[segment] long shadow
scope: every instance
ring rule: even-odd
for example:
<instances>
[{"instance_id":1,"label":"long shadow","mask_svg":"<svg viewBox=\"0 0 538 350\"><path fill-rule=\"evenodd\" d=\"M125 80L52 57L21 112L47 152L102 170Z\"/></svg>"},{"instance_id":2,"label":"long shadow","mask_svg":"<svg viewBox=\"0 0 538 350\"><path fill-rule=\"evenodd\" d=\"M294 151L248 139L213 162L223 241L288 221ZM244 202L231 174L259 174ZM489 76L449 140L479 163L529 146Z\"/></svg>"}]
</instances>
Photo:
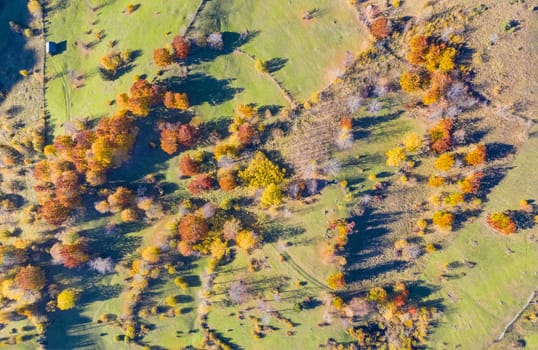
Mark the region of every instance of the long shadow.
<instances>
[{"instance_id":1,"label":"long shadow","mask_svg":"<svg viewBox=\"0 0 538 350\"><path fill-rule=\"evenodd\" d=\"M379 275L392 270L400 270L405 267L406 263L399 260L389 261L371 266L362 267L361 264L369 259L383 254L387 244L384 240L385 236L390 232L386 225L391 221L397 220L400 213L377 213L366 207L364 215L352 218L355 224L358 229L358 233L350 235L345 250L345 255L348 261L348 268L346 272L346 280L350 283L373 278Z\"/></svg>"},{"instance_id":2,"label":"long shadow","mask_svg":"<svg viewBox=\"0 0 538 350\"><path fill-rule=\"evenodd\" d=\"M169 90L176 91L186 92L189 98L189 102L192 107L206 102L212 105L217 105L230 100L238 93L242 92L244 88L235 88L230 86L232 79L224 79L220 80L203 73L194 73L183 79L177 77L173 77L165 79L162 82Z\"/></svg>"},{"instance_id":3,"label":"long shadow","mask_svg":"<svg viewBox=\"0 0 538 350\"><path fill-rule=\"evenodd\" d=\"M23 77L19 72L22 70L33 71L37 60L34 50L30 50L25 47L27 41L22 32L22 27L27 27L30 17L25 1L0 1L0 61L2 65L0 69L0 74L2 77L0 84L0 103L2 103L11 90Z\"/></svg>"},{"instance_id":4,"label":"long shadow","mask_svg":"<svg viewBox=\"0 0 538 350\"><path fill-rule=\"evenodd\" d=\"M491 160L495 160L504 158L510 155L515 154L516 150L516 148L512 145L503 143L493 142L495 143L490 143L486 145L488 158Z\"/></svg>"},{"instance_id":5,"label":"long shadow","mask_svg":"<svg viewBox=\"0 0 538 350\"><path fill-rule=\"evenodd\" d=\"M195 65L205 62L210 62L221 56L231 54L237 49L251 40L259 34L258 30L241 33L233 32L222 32L222 48L213 48L207 45L205 46L193 46L190 54L186 61L186 64Z\"/></svg>"},{"instance_id":6,"label":"long shadow","mask_svg":"<svg viewBox=\"0 0 538 350\"><path fill-rule=\"evenodd\" d=\"M94 340L83 331L87 326L91 324L91 319L80 314L78 308L68 310L60 311L53 314L49 314L50 322L46 330L47 348L52 349L68 349L90 347L96 346Z\"/></svg>"}]
</instances>

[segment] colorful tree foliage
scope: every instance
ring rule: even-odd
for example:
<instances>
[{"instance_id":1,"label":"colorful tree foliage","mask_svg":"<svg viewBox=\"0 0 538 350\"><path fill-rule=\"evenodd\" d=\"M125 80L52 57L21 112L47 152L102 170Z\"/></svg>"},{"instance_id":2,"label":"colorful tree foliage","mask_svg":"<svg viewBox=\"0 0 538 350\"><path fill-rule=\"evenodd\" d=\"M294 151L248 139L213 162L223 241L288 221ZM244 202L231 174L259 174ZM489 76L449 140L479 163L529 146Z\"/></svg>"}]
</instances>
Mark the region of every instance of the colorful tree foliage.
<instances>
[{"instance_id":1,"label":"colorful tree foliage","mask_svg":"<svg viewBox=\"0 0 538 350\"><path fill-rule=\"evenodd\" d=\"M177 58L181 60L185 60L187 57L190 51L190 42L182 36L178 35L173 38L172 45L175 54Z\"/></svg>"},{"instance_id":2,"label":"colorful tree foliage","mask_svg":"<svg viewBox=\"0 0 538 350\"><path fill-rule=\"evenodd\" d=\"M488 215L486 219L489 226L495 230L506 235L514 234L517 230L517 223L511 218L509 214L501 212L495 212Z\"/></svg>"},{"instance_id":3,"label":"colorful tree foliage","mask_svg":"<svg viewBox=\"0 0 538 350\"><path fill-rule=\"evenodd\" d=\"M34 291L42 289L45 285L46 281L45 273L40 267L29 265L21 268L15 277L15 283L18 288L29 291Z\"/></svg>"},{"instance_id":4,"label":"colorful tree foliage","mask_svg":"<svg viewBox=\"0 0 538 350\"><path fill-rule=\"evenodd\" d=\"M209 230L205 219L199 216L192 214L186 214L181 220L178 227L178 231L182 240L189 243L193 243L197 242L206 238Z\"/></svg>"},{"instance_id":5,"label":"colorful tree foliage","mask_svg":"<svg viewBox=\"0 0 538 350\"><path fill-rule=\"evenodd\" d=\"M279 185L284 178L285 170L280 168L272 162L261 152L256 152L256 153L245 170L239 172L239 177L251 187L257 188L262 187L266 187L271 184Z\"/></svg>"}]
</instances>

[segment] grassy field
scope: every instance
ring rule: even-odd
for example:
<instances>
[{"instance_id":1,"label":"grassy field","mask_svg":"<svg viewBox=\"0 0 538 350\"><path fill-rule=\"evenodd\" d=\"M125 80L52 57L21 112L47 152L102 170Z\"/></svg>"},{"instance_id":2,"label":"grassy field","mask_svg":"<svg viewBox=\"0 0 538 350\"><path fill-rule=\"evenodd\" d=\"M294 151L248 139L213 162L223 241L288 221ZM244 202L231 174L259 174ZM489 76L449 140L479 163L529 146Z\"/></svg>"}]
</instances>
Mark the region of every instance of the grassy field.
<instances>
[{"instance_id":1,"label":"grassy field","mask_svg":"<svg viewBox=\"0 0 538 350\"><path fill-rule=\"evenodd\" d=\"M255 33L255 37L241 48L258 59L277 63L278 69L273 74L296 99L303 101L309 98L313 92L320 91L344 71L343 65L345 50L357 55L367 42L368 34L362 31L355 13L345 0L334 1L326 0L313 2L308 0L263 2L252 0L240 1L209 2L196 26L202 31L227 31L240 33L246 30ZM306 12L316 10L311 20L302 20ZM204 13L212 15L204 18Z\"/></svg>"},{"instance_id":2,"label":"grassy field","mask_svg":"<svg viewBox=\"0 0 538 350\"><path fill-rule=\"evenodd\" d=\"M129 15L122 13L130 2L129 0L111 1L89 1L94 6L105 4L102 9L92 12L86 5L86 1L53 1L53 9L48 15L49 22L47 39L58 42L65 41L66 51L47 60L47 75L52 78L48 83L46 96L47 108L52 116L51 122L55 132L59 132L61 124L65 121L75 117L100 117L113 112L114 108L107 105L107 101L114 99L117 94L127 91L131 85L135 74L148 74L151 78L157 69L153 61L153 50L168 43L174 35L180 34L185 30L200 2L193 0L177 2L172 6L163 6L162 1L146 1L133 13ZM98 71L99 59L110 50L106 43L117 39L116 50L130 50L137 53L133 69L113 82L104 82ZM95 34L103 30L105 34L104 39L96 44L87 54L74 47L74 42L87 43L96 41ZM84 74L84 86L77 89L72 89L70 74ZM143 25L144 21L149 21L148 25ZM60 6L56 10L54 6Z\"/></svg>"},{"instance_id":3,"label":"grassy field","mask_svg":"<svg viewBox=\"0 0 538 350\"><path fill-rule=\"evenodd\" d=\"M536 251L536 225L533 229L522 230L510 237L504 237L494 232L486 226L484 216L457 233L457 237L449 247L433 256L425 271L425 281L434 284L440 284L441 288L431 296L446 299L446 313L431 338L433 347L439 349L453 349L458 343L463 348L488 348L506 325L517 313L538 284L537 270L538 258ZM520 199L536 200L538 189L534 174L538 161L535 152L538 145L538 138L534 135L522 148L513 164L514 168L490 196L484 212L519 208ZM467 276L440 283L439 278L441 267L450 262L467 260L477 263L473 269L463 268ZM449 294L454 297L455 302L450 301ZM508 254L508 249L514 252Z\"/></svg>"}]
</instances>

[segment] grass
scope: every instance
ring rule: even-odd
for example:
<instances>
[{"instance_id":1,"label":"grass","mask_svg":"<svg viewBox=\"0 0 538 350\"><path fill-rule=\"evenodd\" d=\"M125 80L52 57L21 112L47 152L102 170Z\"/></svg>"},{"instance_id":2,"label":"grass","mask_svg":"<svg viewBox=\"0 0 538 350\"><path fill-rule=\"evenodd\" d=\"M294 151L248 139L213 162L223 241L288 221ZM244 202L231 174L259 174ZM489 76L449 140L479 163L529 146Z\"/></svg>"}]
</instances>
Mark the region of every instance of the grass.
<instances>
[{"instance_id":1,"label":"grass","mask_svg":"<svg viewBox=\"0 0 538 350\"><path fill-rule=\"evenodd\" d=\"M125 0L110 2L101 9L94 13L86 6L84 1L69 1L65 8L54 10L48 15L49 23L47 39L58 42L66 41L66 52L47 58L47 75L52 78L47 85L46 101L48 109L52 117L51 122L56 133L63 122L75 117L98 117L112 113L116 109L107 105L107 101L115 98L117 94L127 91L133 81L133 74L148 74L151 78L158 69L153 62L153 50L170 42L173 35L181 34L186 28L200 1L191 0L178 2L173 5L163 5L162 1L144 2L136 11L129 15L121 13L131 1ZM133 69L113 82L104 82L98 71L99 58L110 50L107 46L107 42L117 40L116 49L136 51L139 56L135 59ZM106 33L104 39L93 47L87 56L74 46L75 42L91 42L96 40L95 34L102 30ZM70 71L85 75L85 86L73 90L69 77ZM106 4L106 1L92 1L92 5ZM86 34L90 29L92 34ZM168 31L172 34L167 36Z\"/></svg>"},{"instance_id":2,"label":"grass","mask_svg":"<svg viewBox=\"0 0 538 350\"><path fill-rule=\"evenodd\" d=\"M320 91L335 79L337 75L343 73L343 63L345 50L357 55L363 47L368 35L362 31L352 9L345 0L332 1L328 0L316 1L302 0L291 2L281 0L268 2L262 2L253 0L239 1L209 2L200 21L195 24L203 32L219 31L240 33L246 30L257 34L249 42L242 46L243 50L257 58L267 61L273 60L284 66L272 73L297 100L303 101L309 98L313 92ZM304 12L317 9L313 19L303 20Z\"/></svg>"},{"instance_id":3,"label":"grass","mask_svg":"<svg viewBox=\"0 0 538 350\"><path fill-rule=\"evenodd\" d=\"M451 262L465 259L478 263L474 268L465 270L467 276L441 283L441 287L431 298L445 298L449 292L458 300L455 304L447 301L447 310L439 326L431 337L431 343L434 348L452 348L458 344L463 348L487 348L520 309L532 291L536 289L538 280L535 269L538 263L538 256L534 254L535 244L531 236L536 235L536 227L519 232L509 237L504 237L487 228L483 215L476 221L455 234L459 235L451 245L433 256L426 267L424 278L429 283L438 284L439 269L443 265ZM518 209L520 199L535 199L538 190L534 176L538 161L535 155L538 139L534 135L522 148L513 164L514 168L493 191L485 208L485 213L497 210ZM476 246L471 245L470 241L477 241ZM508 255L507 248L515 252Z\"/></svg>"}]
</instances>

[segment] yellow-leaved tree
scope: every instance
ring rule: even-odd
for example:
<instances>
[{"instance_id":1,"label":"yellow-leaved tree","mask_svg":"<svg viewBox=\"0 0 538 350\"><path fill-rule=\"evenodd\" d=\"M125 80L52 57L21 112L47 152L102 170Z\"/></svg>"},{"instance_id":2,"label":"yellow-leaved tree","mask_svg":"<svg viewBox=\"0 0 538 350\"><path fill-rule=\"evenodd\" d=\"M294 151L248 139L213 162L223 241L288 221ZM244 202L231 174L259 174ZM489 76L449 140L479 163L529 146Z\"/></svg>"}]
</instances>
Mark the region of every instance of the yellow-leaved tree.
<instances>
[{"instance_id":1,"label":"yellow-leaved tree","mask_svg":"<svg viewBox=\"0 0 538 350\"><path fill-rule=\"evenodd\" d=\"M64 290L58 294L57 299L57 307L61 310L67 310L72 308L75 307L76 296L76 292L72 289L66 289Z\"/></svg>"}]
</instances>

